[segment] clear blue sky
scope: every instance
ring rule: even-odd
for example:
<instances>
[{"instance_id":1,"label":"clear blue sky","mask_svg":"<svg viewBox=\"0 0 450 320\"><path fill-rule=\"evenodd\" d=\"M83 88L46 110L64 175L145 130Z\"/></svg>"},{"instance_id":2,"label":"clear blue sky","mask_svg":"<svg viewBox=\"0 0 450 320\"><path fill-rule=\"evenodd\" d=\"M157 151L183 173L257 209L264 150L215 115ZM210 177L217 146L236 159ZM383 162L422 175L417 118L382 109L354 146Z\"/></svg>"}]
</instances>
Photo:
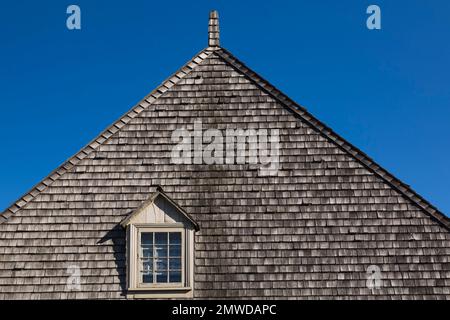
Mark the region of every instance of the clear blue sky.
<instances>
[{"instance_id":1,"label":"clear blue sky","mask_svg":"<svg viewBox=\"0 0 450 320\"><path fill-rule=\"evenodd\" d=\"M415 190L448 215L450 211L450 132L450 0L344 1L186 1L48 1L8 1L0 3L0 134L2 141L0 164L0 210L5 208L88 142L206 45L208 12L212 9L219 9L222 45L333 129ZM82 12L82 30L70 32L66 27L66 7L71 4L80 5ZM382 12L382 30L372 32L366 28L366 7L371 4L380 5Z\"/></svg>"}]
</instances>

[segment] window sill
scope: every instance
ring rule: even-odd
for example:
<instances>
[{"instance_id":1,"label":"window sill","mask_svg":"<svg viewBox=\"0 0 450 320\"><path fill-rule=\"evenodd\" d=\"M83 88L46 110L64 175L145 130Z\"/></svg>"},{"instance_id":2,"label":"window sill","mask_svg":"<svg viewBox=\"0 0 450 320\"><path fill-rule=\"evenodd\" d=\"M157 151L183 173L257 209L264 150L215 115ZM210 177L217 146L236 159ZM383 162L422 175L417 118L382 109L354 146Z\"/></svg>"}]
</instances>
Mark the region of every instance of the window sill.
<instances>
[{"instance_id":1,"label":"window sill","mask_svg":"<svg viewBox=\"0 0 450 320\"><path fill-rule=\"evenodd\" d=\"M192 287L159 287L161 288L155 287L147 288L132 288L128 289L126 296L129 299L182 299L193 298L193 292Z\"/></svg>"},{"instance_id":2,"label":"window sill","mask_svg":"<svg viewBox=\"0 0 450 320\"><path fill-rule=\"evenodd\" d=\"M190 287L171 287L167 286L169 287L146 287L130 288L129 287L128 292L137 292L156 291L189 291L193 289Z\"/></svg>"}]
</instances>

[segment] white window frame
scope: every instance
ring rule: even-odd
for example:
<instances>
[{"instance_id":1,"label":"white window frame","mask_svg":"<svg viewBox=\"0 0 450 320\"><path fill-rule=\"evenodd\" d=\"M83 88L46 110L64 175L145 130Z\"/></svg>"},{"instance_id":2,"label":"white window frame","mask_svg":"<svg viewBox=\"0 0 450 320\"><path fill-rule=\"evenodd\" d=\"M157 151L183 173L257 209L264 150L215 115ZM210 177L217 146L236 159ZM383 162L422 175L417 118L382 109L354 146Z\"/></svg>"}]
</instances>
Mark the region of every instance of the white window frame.
<instances>
[{"instance_id":1,"label":"white window frame","mask_svg":"<svg viewBox=\"0 0 450 320\"><path fill-rule=\"evenodd\" d=\"M131 298L189 298L193 297L193 293L194 237L194 230L181 223L170 223L168 224L129 224L127 227L127 284L128 290L127 295ZM181 232L182 266L182 279L181 283L142 283L140 254L141 250L141 234L146 232Z\"/></svg>"}]
</instances>

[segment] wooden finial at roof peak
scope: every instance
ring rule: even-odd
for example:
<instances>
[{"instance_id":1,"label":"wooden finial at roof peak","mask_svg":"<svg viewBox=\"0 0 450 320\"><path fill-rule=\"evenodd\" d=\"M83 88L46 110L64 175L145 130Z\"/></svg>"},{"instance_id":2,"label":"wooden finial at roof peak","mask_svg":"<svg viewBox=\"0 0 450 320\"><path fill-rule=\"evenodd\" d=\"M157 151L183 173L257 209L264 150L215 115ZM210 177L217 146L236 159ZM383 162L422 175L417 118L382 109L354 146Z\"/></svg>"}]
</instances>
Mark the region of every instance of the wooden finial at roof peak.
<instances>
[{"instance_id":1,"label":"wooden finial at roof peak","mask_svg":"<svg viewBox=\"0 0 450 320\"><path fill-rule=\"evenodd\" d=\"M209 17L208 36L208 43L209 47L218 47L220 46L220 42L219 40L220 36L219 29L219 18L218 13L216 10L212 10L214 11L211 11Z\"/></svg>"}]
</instances>

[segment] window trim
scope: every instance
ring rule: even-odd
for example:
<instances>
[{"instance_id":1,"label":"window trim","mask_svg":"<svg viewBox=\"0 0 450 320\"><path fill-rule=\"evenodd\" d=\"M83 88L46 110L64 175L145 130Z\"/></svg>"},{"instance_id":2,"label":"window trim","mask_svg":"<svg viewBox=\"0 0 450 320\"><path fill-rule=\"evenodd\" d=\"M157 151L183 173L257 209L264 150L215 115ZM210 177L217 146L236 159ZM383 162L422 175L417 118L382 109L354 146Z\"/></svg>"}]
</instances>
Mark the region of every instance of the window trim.
<instances>
[{"instance_id":1,"label":"window trim","mask_svg":"<svg viewBox=\"0 0 450 320\"><path fill-rule=\"evenodd\" d=\"M193 298L194 257L195 235L195 230L182 223L145 223L129 224L126 229L127 237L127 261L126 265L127 271L127 297L132 298ZM140 250L138 242L138 237L140 237L140 231L150 229L162 232L172 229L177 231L182 230L182 241L184 244L182 247L183 253L183 283L176 283L176 286L163 284L163 286L143 285L139 286L139 275L137 250Z\"/></svg>"},{"instance_id":2,"label":"window trim","mask_svg":"<svg viewBox=\"0 0 450 320\"><path fill-rule=\"evenodd\" d=\"M141 289L145 289L149 288L154 289L160 289L167 288L172 289L181 288L185 288L186 278L186 271L187 269L185 264L186 258L185 256L186 252L186 236L184 227L175 227L171 225L158 226L148 225L142 226L137 226L137 243L136 245L137 251L134 258L136 262L135 269L135 274L137 277L136 288ZM141 276L142 264L140 259L141 251L141 237L142 233L156 233L159 232L181 232L181 282L171 283L144 283Z\"/></svg>"}]
</instances>

